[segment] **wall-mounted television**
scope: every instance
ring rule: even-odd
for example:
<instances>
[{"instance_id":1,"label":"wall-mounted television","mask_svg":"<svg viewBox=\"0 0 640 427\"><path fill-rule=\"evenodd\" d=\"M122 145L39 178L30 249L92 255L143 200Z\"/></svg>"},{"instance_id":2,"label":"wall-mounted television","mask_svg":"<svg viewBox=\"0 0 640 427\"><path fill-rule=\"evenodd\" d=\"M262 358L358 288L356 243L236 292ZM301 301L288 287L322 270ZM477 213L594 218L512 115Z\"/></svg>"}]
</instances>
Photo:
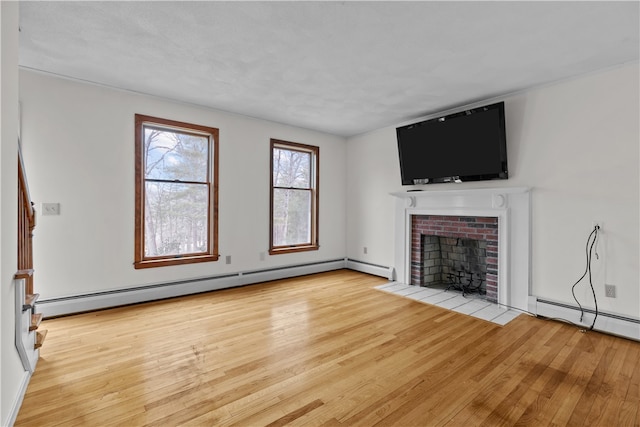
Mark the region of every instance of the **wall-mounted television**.
<instances>
[{"instance_id":1,"label":"wall-mounted television","mask_svg":"<svg viewBox=\"0 0 640 427\"><path fill-rule=\"evenodd\" d=\"M493 104L466 110L397 128L397 136L402 185L415 185L436 183L476 181L508 178L505 124L504 102Z\"/></svg>"}]
</instances>

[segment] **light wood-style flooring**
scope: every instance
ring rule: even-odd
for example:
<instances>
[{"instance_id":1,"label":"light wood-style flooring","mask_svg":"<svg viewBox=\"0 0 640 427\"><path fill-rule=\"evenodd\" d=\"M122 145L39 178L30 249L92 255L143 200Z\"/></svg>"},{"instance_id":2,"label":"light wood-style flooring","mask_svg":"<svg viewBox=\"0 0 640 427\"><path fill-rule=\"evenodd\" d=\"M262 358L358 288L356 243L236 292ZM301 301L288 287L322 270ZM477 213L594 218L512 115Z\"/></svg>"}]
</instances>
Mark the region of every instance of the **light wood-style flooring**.
<instances>
[{"instance_id":1,"label":"light wood-style flooring","mask_svg":"<svg viewBox=\"0 0 640 427\"><path fill-rule=\"evenodd\" d=\"M48 320L42 326L50 331L14 426L229 426L441 426L555 425L586 426L640 426L640 343L594 332L583 333L567 324L534 318L524 314L503 326L373 289L387 280L348 270L344 270Z\"/></svg>"}]
</instances>

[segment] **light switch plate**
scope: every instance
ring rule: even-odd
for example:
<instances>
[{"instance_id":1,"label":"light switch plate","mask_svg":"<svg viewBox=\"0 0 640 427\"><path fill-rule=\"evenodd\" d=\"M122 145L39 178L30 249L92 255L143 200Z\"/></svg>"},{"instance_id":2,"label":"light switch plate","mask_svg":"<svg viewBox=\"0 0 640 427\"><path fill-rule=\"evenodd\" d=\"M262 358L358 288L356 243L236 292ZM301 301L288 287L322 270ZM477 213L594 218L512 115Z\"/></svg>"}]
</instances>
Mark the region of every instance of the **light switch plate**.
<instances>
[{"instance_id":1,"label":"light switch plate","mask_svg":"<svg viewBox=\"0 0 640 427\"><path fill-rule=\"evenodd\" d=\"M41 205L41 209L42 215L60 215L60 204L58 203L42 203Z\"/></svg>"}]
</instances>

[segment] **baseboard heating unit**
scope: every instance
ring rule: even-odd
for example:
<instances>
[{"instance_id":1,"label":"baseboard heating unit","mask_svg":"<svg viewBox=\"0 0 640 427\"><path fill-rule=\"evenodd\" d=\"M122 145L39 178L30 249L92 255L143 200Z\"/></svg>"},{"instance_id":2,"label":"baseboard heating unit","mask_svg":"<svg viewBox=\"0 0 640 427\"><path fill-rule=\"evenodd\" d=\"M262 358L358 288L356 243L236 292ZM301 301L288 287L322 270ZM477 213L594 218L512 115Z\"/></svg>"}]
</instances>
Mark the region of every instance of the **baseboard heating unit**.
<instances>
[{"instance_id":1,"label":"baseboard heating unit","mask_svg":"<svg viewBox=\"0 0 640 427\"><path fill-rule=\"evenodd\" d=\"M585 307L582 322L580 322L580 309L576 306L554 301L536 298L535 305L535 311L538 316L549 318L563 319L582 326L587 329L592 325L595 315L595 310ZM640 341L640 319L599 311L593 330L606 333L635 340Z\"/></svg>"},{"instance_id":2,"label":"baseboard heating unit","mask_svg":"<svg viewBox=\"0 0 640 427\"><path fill-rule=\"evenodd\" d=\"M137 287L64 297L39 300L36 304L37 312L42 313L45 318L58 316L162 299L187 295L287 278L347 268L347 259L342 258L331 260L259 270L255 270L215 276L141 286Z\"/></svg>"},{"instance_id":3,"label":"baseboard heating unit","mask_svg":"<svg viewBox=\"0 0 640 427\"><path fill-rule=\"evenodd\" d=\"M357 271L363 272L365 273L387 278L391 281L395 280L395 271L393 268L370 263L347 258L346 261L346 268Z\"/></svg>"}]
</instances>

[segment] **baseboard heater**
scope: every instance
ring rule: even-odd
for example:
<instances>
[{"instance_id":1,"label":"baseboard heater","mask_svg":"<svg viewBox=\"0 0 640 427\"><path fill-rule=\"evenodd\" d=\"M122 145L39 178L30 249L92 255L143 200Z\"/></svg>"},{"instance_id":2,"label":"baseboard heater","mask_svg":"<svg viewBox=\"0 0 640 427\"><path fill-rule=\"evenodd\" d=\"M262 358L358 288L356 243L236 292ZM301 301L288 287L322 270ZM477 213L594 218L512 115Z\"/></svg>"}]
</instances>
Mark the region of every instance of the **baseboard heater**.
<instances>
[{"instance_id":1,"label":"baseboard heater","mask_svg":"<svg viewBox=\"0 0 640 427\"><path fill-rule=\"evenodd\" d=\"M537 315L548 318L554 318L566 320L579 325L584 326L587 330L593 322L595 315L595 310L585 307L582 322L580 322L580 309L576 306L554 301L536 298L535 305L535 311ZM640 341L640 319L621 315L599 311L594 327L594 330Z\"/></svg>"},{"instance_id":2,"label":"baseboard heater","mask_svg":"<svg viewBox=\"0 0 640 427\"><path fill-rule=\"evenodd\" d=\"M346 268L382 277L386 277L390 280L394 280L395 271L393 268L370 263L347 258L346 261Z\"/></svg>"},{"instance_id":3,"label":"baseboard heater","mask_svg":"<svg viewBox=\"0 0 640 427\"><path fill-rule=\"evenodd\" d=\"M46 318L119 306L193 294L234 287L311 274L347 268L345 258L266 269L243 272L148 285L144 286L57 298L39 300L36 304L36 310Z\"/></svg>"}]
</instances>

